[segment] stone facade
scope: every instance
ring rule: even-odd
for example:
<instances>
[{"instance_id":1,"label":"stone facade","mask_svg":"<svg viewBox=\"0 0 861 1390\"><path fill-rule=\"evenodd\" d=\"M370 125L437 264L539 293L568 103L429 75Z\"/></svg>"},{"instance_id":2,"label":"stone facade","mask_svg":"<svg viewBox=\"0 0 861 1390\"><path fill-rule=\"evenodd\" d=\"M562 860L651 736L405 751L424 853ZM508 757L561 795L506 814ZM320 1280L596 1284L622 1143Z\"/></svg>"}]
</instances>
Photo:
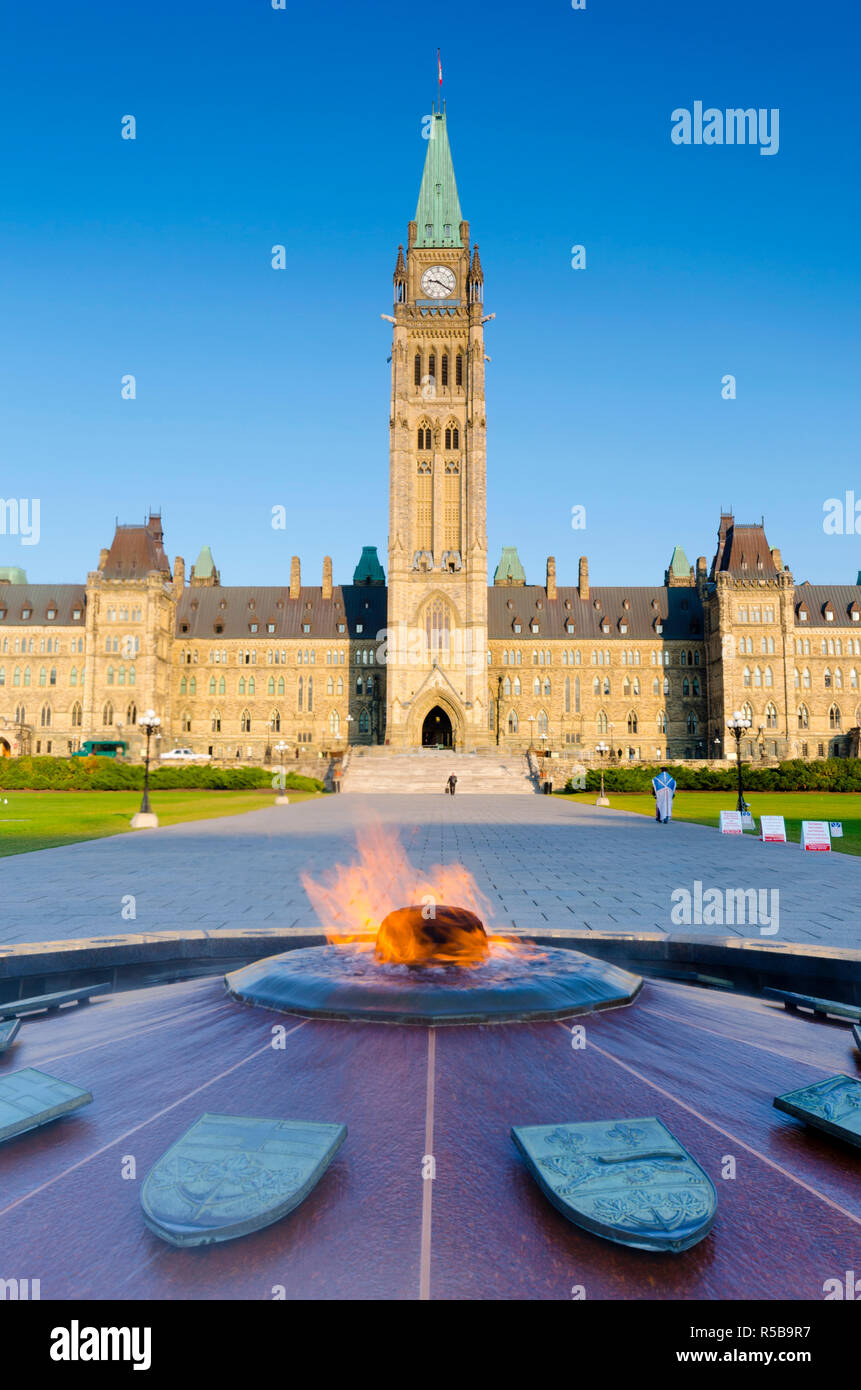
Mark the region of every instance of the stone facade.
<instances>
[{"instance_id":1,"label":"stone facade","mask_svg":"<svg viewBox=\"0 0 861 1390\"><path fill-rule=\"evenodd\" d=\"M183 745L222 761L276 762L338 757L353 745L380 743L402 748L440 742L462 749L546 750L574 767L598 758L633 760L723 758L729 750L726 722L735 710L745 710L753 725L742 749L746 758L857 756L861 723L861 585L798 586L759 526L721 516L714 560L691 567L676 545L661 583L651 587L592 587L584 556L574 585L559 584L552 556L542 585L529 585L514 547L507 547L488 587L486 523L486 428L483 269L459 205L444 114L434 112L417 211L394 271L388 585L373 546L364 548L351 584L335 586L328 558L318 587L303 585L298 556L284 585L260 588L225 586L207 545L186 577L184 560L166 557L160 515L139 526L120 526L84 585L29 584L20 568L0 569L0 754L70 753L86 740L119 739L140 757L139 715L150 706L162 717L161 750Z\"/></svg>"}]
</instances>

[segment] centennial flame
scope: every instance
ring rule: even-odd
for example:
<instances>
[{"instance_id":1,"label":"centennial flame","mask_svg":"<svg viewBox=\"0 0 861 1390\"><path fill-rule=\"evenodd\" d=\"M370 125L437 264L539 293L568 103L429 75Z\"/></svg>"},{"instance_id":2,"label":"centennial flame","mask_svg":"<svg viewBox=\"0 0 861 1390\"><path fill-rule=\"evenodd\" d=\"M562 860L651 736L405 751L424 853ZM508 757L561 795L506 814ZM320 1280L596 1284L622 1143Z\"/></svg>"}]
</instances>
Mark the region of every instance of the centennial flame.
<instances>
[{"instance_id":1,"label":"centennial flame","mask_svg":"<svg viewBox=\"0 0 861 1390\"><path fill-rule=\"evenodd\" d=\"M488 937L482 925L492 914L492 906L466 868L459 865L437 865L425 871L413 868L394 831L373 825L358 835L358 861L350 865L336 865L319 881L304 873L300 879L330 943L339 944L376 937L376 959L410 965L451 964L478 965L489 955L489 940L513 949L511 939Z\"/></svg>"}]
</instances>

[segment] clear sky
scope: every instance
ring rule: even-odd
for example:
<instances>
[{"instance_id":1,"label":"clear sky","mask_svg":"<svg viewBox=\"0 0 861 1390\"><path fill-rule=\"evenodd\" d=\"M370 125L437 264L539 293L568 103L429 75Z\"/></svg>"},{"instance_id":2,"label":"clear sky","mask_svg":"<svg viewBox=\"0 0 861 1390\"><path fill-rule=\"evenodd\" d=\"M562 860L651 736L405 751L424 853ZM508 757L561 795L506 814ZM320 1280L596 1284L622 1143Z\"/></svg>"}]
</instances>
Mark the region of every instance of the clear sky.
<instances>
[{"instance_id":1,"label":"clear sky","mask_svg":"<svg viewBox=\"0 0 861 1390\"><path fill-rule=\"evenodd\" d=\"M861 487L859 456L859 13L851 0L591 1L579 12L566 0L356 4L265 0L164 0L6 5L0 38L0 495L41 499L41 542L0 535L0 564L22 564L35 582L83 580L119 521L142 521L149 505L162 506L167 549L191 562L208 542L226 583L287 583L290 553L301 554L305 583L319 583L323 554L333 555L336 581L348 581L364 543L386 550L390 325L393 261L415 209L425 151L421 122L436 93L436 46L442 49L449 130L463 212L481 246L488 324L488 500L491 573L503 545L517 544L530 581L541 582L546 554L556 554L559 582L576 582L578 554L588 553L593 583L660 583L674 543L711 559L721 508L748 522L761 518L798 580L853 581L861 565L861 536L823 534L823 501ZM673 144L670 113L698 102L715 107L779 108L779 153L764 157L757 147ZM287 245L287 271L270 268L274 243ZM571 530L571 506L586 505L587 530ZM586 270L571 269L572 245L586 245ZM287 530L271 529L271 508L287 507ZM123 374L135 374L137 399L121 399ZM721 399L723 375L737 377L737 399ZM121 140L121 119L134 114L137 139Z\"/></svg>"}]
</instances>

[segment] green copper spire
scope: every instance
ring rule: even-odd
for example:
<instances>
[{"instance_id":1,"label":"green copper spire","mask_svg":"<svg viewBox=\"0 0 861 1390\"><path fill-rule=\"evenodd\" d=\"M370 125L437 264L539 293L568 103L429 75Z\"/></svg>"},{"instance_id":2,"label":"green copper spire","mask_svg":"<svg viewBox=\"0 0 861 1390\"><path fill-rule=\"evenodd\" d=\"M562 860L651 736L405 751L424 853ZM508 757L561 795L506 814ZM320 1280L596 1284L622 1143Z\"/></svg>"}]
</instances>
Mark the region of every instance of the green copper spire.
<instances>
[{"instance_id":1,"label":"green copper spire","mask_svg":"<svg viewBox=\"0 0 861 1390\"><path fill-rule=\"evenodd\" d=\"M210 547L204 544L194 567L196 577L201 578L211 578L215 567Z\"/></svg>"},{"instance_id":2,"label":"green copper spire","mask_svg":"<svg viewBox=\"0 0 861 1390\"><path fill-rule=\"evenodd\" d=\"M669 568L669 573L679 578L688 579L690 572L690 566L682 546L675 546L672 555Z\"/></svg>"},{"instance_id":3,"label":"green copper spire","mask_svg":"<svg viewBox=\"0 0 861 1390\"><path fill-rule=\"evenodd\" d=\"M501 559L494 573L494 585L525 585L526 580L525 572L519 558L516 547L503 547Z\"/></svg>"},{"instance_id":4,"label":"green copper spire","mask_svg":"<svg viewBox=\"0 0 861 1390\"><path fill-rule=\"evenodd\" d=\"M353 576L353 585L385 585L385 575L379 560L376 546L365 546L362 550L362 554Z\"/></svg>"},{"instance_id":5,"label":"green copper spire","mask_svg":"<svg viewBox=\"0 0 861 1390\"><path fill-rule=\"evenodd\" d=\"M462 218L446 125L446 114L435 112L431 118L426 159L416 214L417 231L415 245L419 247L461 247L460 225Z\"/></svg>"}]
</instances>

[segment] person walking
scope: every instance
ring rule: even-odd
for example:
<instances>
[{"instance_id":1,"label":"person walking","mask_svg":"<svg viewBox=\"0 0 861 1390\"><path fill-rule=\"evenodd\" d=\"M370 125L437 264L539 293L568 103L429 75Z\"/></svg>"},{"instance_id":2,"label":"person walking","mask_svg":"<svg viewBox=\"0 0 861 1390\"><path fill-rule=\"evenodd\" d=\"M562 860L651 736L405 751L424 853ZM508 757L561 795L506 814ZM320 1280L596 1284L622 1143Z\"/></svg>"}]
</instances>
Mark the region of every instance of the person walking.
<instances>
[{"instance_id":1,"label":"person walking","mask_svg":"<svg viewBox=\"0 0 861 1390\"><path fill-rule=\"evenodd\" d=\"M457 782L457 778L455 774L451 774L448 779L448 791L451 796L454 796Z\"/></svg>"},{"instance_id":2,"label":"person walking","mask_svg":"<svg viewBox=\"0 0 861 1390\"><path fill-rule=\"evenodd\" d=\"M673 800L676 789L676 782L669 773L667 767L662 767L659 773L652 781L652 790L656 803L656 820L660 823L668 824L671 820Z\"/></svg>"}]
</instances>

